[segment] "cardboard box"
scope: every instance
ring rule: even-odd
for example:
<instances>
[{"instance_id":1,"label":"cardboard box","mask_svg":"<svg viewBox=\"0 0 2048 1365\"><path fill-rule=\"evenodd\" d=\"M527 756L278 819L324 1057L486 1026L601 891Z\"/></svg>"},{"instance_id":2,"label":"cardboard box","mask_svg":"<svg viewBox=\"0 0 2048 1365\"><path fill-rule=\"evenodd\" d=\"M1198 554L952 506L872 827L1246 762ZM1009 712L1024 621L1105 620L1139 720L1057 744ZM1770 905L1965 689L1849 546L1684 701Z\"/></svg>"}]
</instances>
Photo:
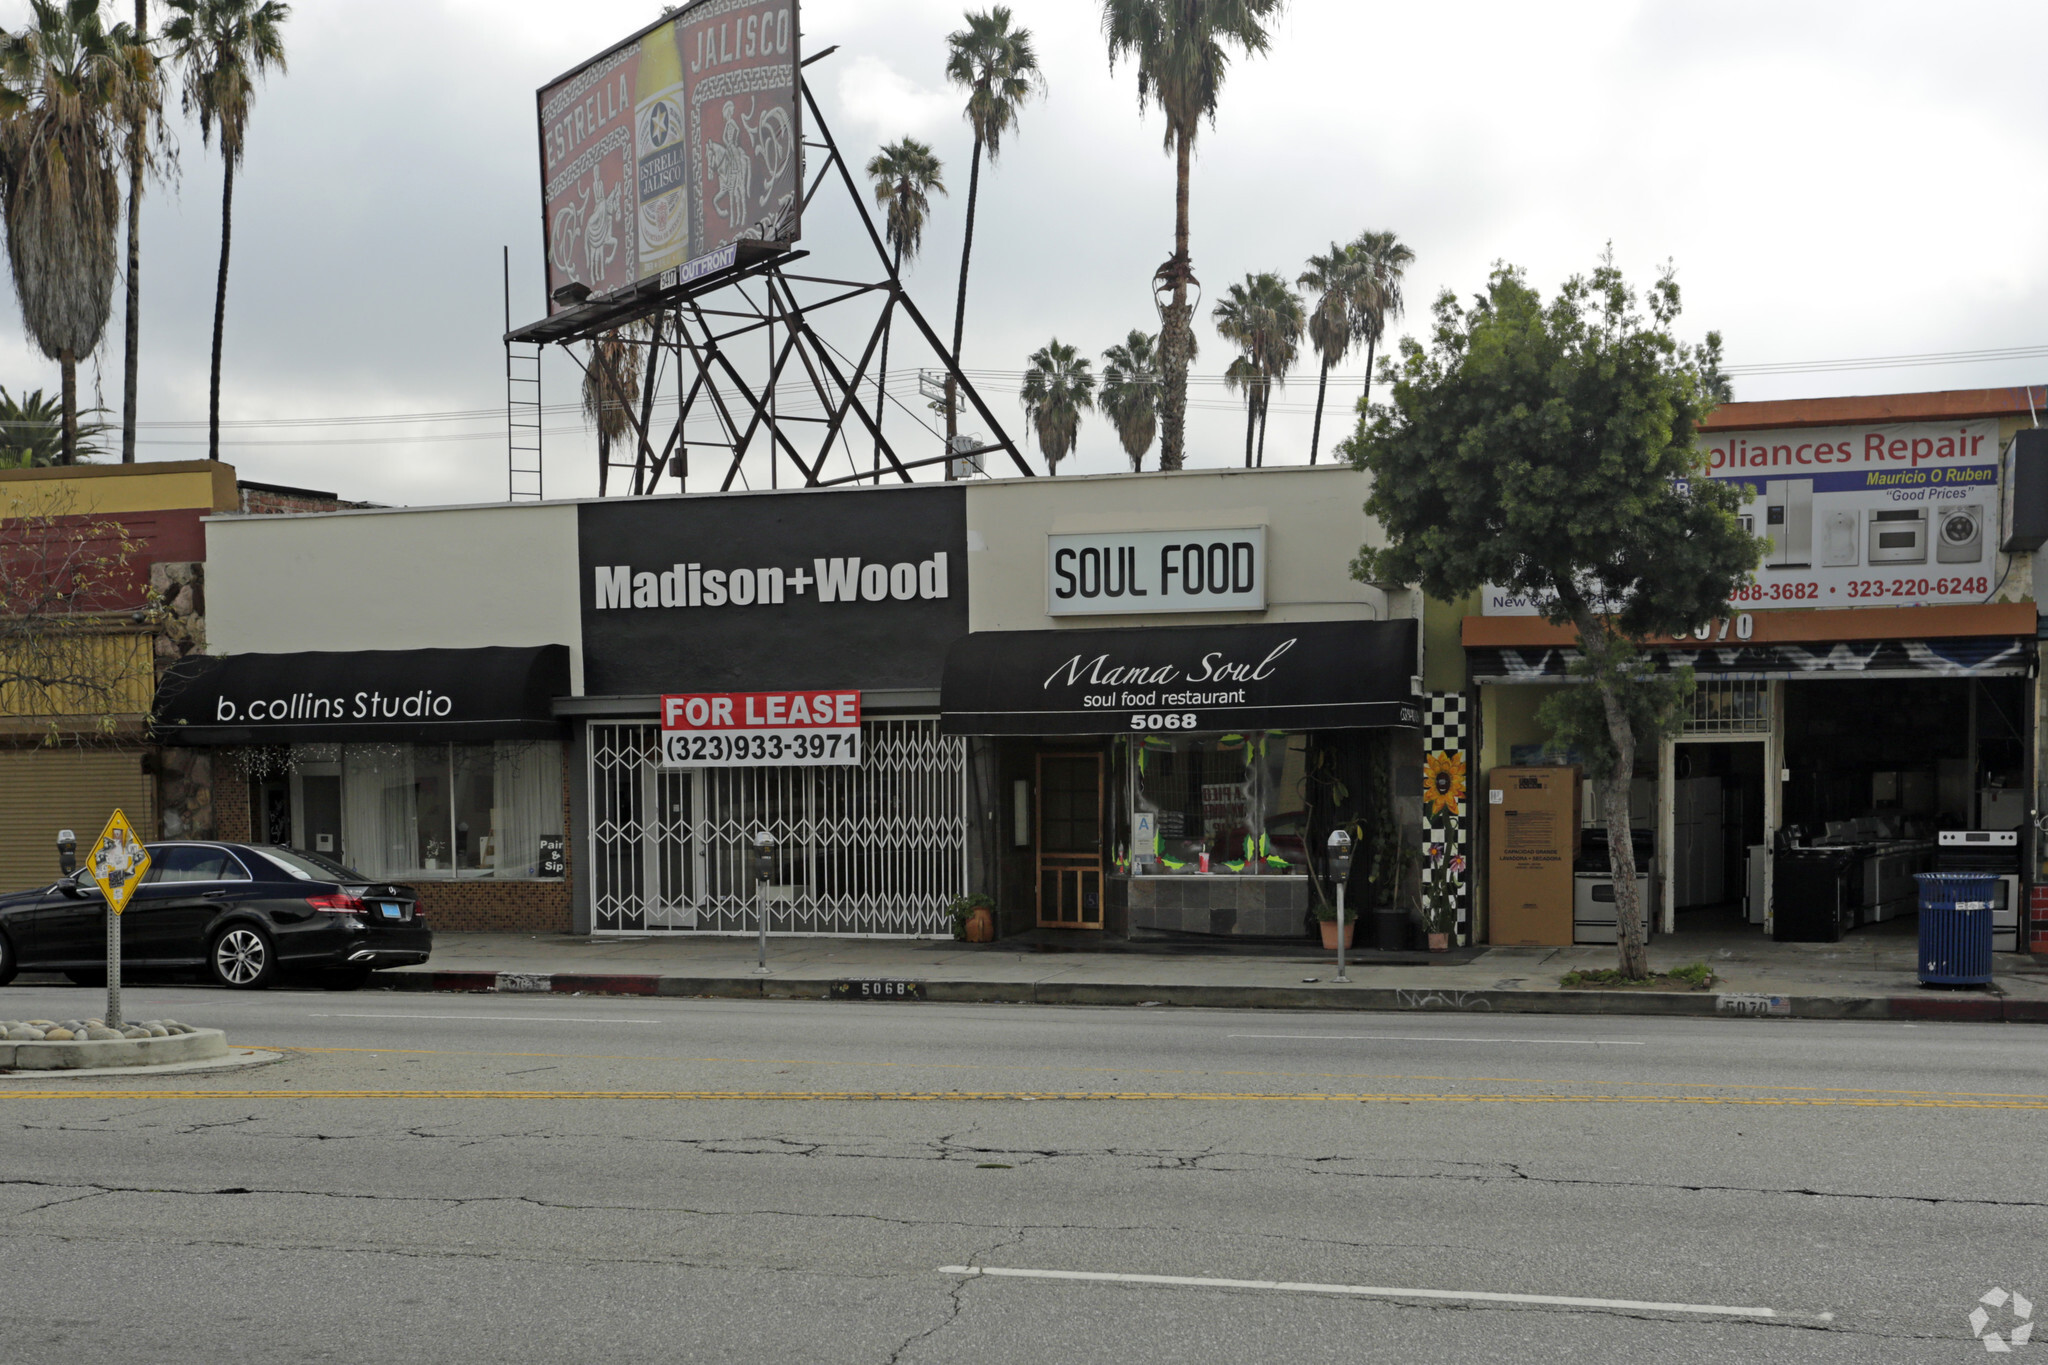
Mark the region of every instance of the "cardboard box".
<instances>
[{"instance_id":1,"label":"cardboard box","mask_svg":"<svg viewBox=\"0 0 2048 1365\"><path fill-rule=\"evenodd\" d=\"M1490 942L1495 945L1568 946L1573 942L1573 864L1579 852L1581 777L1577 766L1498 767L1488 774Z\"/></svg>"}]
</instances>

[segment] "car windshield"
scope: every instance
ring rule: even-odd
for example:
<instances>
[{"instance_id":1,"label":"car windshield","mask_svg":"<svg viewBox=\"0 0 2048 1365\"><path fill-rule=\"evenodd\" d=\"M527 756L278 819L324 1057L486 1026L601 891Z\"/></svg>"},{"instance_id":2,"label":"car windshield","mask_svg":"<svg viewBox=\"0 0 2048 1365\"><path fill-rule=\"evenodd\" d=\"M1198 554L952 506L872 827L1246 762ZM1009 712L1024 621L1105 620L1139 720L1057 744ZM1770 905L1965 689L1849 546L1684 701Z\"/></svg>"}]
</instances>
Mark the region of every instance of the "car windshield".
<instances>
[{"instance_id":1,"label":"car windshield","mask_svg":"<svg viewBox=\"0 0 2048 1365\"><path fill-rule=\"evenodd\" d=\"M292 875L302 880L362 884L371 880L359 872L338 862L315 853L278 846L260 846L260 851L268 858L281 866Z\"/></svg>"}]
</instances>

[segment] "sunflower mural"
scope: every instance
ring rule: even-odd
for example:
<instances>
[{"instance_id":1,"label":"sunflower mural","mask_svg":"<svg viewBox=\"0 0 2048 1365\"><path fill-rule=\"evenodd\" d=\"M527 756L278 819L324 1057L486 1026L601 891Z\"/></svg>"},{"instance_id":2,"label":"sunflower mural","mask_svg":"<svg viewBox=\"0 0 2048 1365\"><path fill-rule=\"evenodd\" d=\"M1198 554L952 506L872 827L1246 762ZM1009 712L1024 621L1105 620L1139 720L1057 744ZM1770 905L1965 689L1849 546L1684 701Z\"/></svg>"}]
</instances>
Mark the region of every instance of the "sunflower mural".
<instances>
[{"instance_id":1,"label":"sunflower mural","mask_svg":"<svg viewBox=\"0 0 2048 1365\"><path fill-rule=\"evenodd\" d=\"M1466 760L1462 751L1432 753L1427 755L1424 766L1424 797L1426 805L1433 815L1455 819L1461 812L1466 796Z\"/></svg>"}]
</instances>

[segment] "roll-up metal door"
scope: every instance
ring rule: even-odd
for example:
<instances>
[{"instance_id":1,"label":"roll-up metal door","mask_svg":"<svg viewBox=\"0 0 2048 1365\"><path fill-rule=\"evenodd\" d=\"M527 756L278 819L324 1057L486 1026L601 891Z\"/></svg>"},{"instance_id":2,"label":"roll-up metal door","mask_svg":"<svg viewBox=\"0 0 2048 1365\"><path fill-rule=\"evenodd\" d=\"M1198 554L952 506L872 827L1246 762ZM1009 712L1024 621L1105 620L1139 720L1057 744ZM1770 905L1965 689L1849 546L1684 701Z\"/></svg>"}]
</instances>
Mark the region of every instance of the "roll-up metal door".
<instances>
[{"instance_id":1,"label":"roll-up metal door","mask_svg":"<svg viewBox=\"0 0 2048 1365\"><path fill-rule=\"evenodd\" d=\"M53 881L60 872L55 842L59 829L72 828L78 840L80 863L116 807L121 808L136 831L148 840L157 837L155 778L143 770L144 756L139 750L51 749L0 751L0 893L29 889Z\"/></svg>"}]
</instances>

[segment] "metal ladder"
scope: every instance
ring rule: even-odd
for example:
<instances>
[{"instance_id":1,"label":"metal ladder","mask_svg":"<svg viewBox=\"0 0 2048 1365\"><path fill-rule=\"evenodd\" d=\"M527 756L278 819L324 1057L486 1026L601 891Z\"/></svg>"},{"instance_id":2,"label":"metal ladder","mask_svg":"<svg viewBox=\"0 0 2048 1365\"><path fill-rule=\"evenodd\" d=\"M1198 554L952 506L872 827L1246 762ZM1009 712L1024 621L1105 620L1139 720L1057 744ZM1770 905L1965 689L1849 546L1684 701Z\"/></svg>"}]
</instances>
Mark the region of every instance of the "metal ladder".
<instances>
[{"instance_id":1,"label":"metal ladder","mask_svg":"<svg viewBox=\"0 0 2048 1365\"><path fill-rule=\"evenodd\" d=\"M508 501L535 501L543 499L543 469L542 344L511 342L510 307L509 248L505 249L505 303L507 414Z\"/></svg>"}]
</instances>

